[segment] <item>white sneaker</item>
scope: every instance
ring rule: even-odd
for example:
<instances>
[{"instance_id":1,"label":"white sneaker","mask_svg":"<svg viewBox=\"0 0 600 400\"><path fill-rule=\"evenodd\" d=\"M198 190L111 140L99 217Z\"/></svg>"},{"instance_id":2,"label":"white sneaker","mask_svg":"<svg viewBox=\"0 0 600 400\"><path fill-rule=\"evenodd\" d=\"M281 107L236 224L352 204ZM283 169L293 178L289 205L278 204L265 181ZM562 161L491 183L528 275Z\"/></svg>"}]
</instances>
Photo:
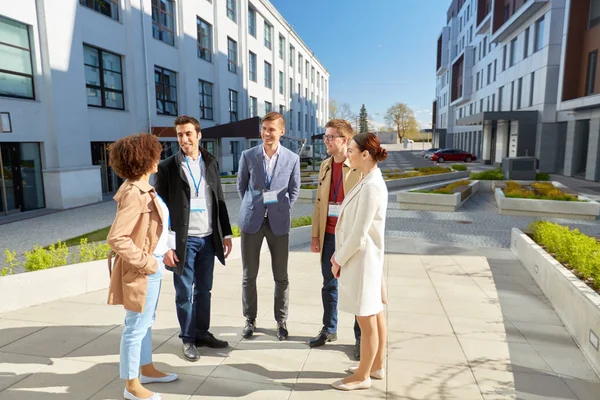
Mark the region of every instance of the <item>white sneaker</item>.
<instances>
[{"instance_id":1,"label":"white sneaker","mask_svg":"<svg viewBox=\"0 0 600 400\"><path fill-rule=\"evenodd\" d=\"M151 377L147 377L143 375L140 375L140 381L142 384L157 383L167 383L172 382L178 379L178 375L174 373L172 373L168 375L163 377L157 378Z\"/></svg>"},{"instance_id":2,"label":"white sneaker","mask_svg":"<svg viewBox=\"0 0 600 400\"><path fill-rule=\"evenodd\" d=\"M369 389L371 386L371 378L367 378L367 379L363 381L356 384L350 385L344 384L342 380L339 380L331 384L332 387L338 390L349 391L364 389Z\"/></svg>"},{"instance_id":3,"label":"white sneaker","mask_svg":"<svg viewBox=\"0 0 600 400\"><path fill-rule=\"evenodd\" d=\"M370 373L370 377L374 379L381 380L385 379L385 369L381 369L376 371L371 371ZM353 366L348 368L349 373L355 373L356 370L358 370L358 366Z\"/></svg>"},{"instance_id":4,"label":"white sneaker","mask_svg":"<svg viewBox=\"0 0 600 400\"><path fill-rule=\"evenodd\" d=\"M142 399L137 397L132 394L125 388L124 390L124 394L123 395L125 400L162 400L161 396L157 393L153 393L153 394L150 398Z\"/></svg>"}]
</instances>

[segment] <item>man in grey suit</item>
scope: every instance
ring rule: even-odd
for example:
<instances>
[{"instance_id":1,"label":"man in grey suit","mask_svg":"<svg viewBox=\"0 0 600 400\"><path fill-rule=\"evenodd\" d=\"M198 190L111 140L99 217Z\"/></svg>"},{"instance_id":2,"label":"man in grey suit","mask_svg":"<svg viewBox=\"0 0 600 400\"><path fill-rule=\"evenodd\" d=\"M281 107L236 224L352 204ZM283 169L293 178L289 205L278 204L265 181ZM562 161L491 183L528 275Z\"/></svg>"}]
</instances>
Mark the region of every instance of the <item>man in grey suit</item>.
<instances>
[{"instance_id":1,"label":"man in grey suit","mask_svg":"<svg viewBox=\"0 0 600 400\"><path fill-rule=\"evenodd\" d=\"M279 340L285 340L289 337L286 322L288 314L288 274L289 232L291 224L291 209L298 197L300 185L300 161L298 155L280 145L280 139L285 133L285 121L282 115L276 112L270 112L263 118L261 131L262 145L254 147L243 152L240 159L237 182L237 189L242 201L238 225L241 231L241 252L243 268L243 285L242 290L243 312L246 322L243 332L243 338L250 338L253 334L256 326L257 306L257 296L256 281L259 269L260 250L265 237L271 254L275 290L274 313L277 324L277 336Z\"/></svg>"}]
</instances>

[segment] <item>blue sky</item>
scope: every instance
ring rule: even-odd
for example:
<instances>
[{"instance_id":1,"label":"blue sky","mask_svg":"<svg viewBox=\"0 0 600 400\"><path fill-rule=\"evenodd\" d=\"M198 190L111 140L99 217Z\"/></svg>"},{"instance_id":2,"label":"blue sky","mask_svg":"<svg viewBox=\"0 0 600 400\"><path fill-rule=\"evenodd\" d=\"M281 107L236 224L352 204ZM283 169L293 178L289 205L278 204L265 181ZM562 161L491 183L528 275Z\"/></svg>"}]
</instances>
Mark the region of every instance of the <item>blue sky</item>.
<instances>
[{"instance_id":1,"label":"blue sky","mask_svg":"<svg viewBox=\"0 0 600 400\"><path fill-rule=\"evenodd\" d=\"M414 110L417 120L423 123L431 122L431 108L435 93L435 63L436 41L446 21L446 13L451 1L446 0L270 0L273 4L315 54L330 74L330 98L342 103L348 102L354 112L358 112L363 102L374 121L383 122L386 109L396 102L406 103Z\"/></svg>"}]
</instances>

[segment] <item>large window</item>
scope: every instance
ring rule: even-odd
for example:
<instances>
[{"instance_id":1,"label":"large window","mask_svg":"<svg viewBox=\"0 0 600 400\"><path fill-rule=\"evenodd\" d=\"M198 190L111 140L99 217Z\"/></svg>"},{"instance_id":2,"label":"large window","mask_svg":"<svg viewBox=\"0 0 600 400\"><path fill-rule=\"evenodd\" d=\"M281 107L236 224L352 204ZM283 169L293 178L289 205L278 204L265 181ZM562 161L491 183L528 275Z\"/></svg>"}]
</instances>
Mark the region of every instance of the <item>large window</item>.
<instances>
[{"instance_id":1,"label":"large window","mask_svg":"<svg viewBox=\"0 0 600 400\"><path fill-rule=\"evenodd\" d=\"M510 43L510 60L509 67L510 67L514 66L517 60L518 54L517 38L514 38Z\"/></svg>"},{"instance_id":2,"label":"large window","mask_svg":"<svg viewBox=\"0 0 600 400\"><path fill-rule=\"evenodd\" d=\"M250 97L250 105L249 103L250 108L249 113L250 113L250 117L254 117L258 116L258 108L257 110L258 105L257 98L255 97Z\"/></svg>"},{"instance_id":3,"label":"large window","mask_svg":"<svg viewBox=\"0 0 600 400\"><path fill-rule=\"evenodd\" d=\"M588 56L587 74L586 81L586 96L591 95L595 93L595 79L597 67L598 50L593 50L595 51L590 52Z\"/></svg>"},{"instance_id":4,"label":"large window","mask_svg":"<svg viewBox=\"0 0 600 400\"><path fill-rule=\"evenodd\" d=\"M600 0L591 0L590 9L589 24L589 28L591 28L599 24L600 24Z\"/></svg>"},{"instance_id":5,"label":"large window","mask_svg":"<svg viewBox=\"0 0 600 400\"><path fill-rule=\"evenodd\" d=\"M268 49L272 49L272 27L266 20L264 23L264 44Z\"/></svg>"},{"instance_id":6,"label":"large window","mask_svg":"<svg viewBox=\"0 0 600 400\"><path fill-rule=\"evenodd\" d=\"M174 18L175 14L174 0L152 0L153 37L166 43L173 46L174 44L175 20Z\"/></svg>"},{"instance_id":7,"label":"large window","mask_svg":"<svg viewBox=\"0 0 600 400\"><path fill-rule=\"evenodd\" d=\"M248 13L248 30L249 34L256 38L257 33L256 32L256 10L253 8L249 8Z\"/></svg>"},{"instance_id":8,"label":"large window","mask_svg":"<svg viewBox=\"0 0 600 400\"><path fill-rule=\"evenodd\" d=\"M229 92L229 106L230 122L234 122L238 121L238 92L230 89Z\"/></svg>"},{"instance_id":9,"label":"large window","mask_svg":"<svg viewBox=\"0 0 600 400\"><path fill-rule=\"evenodd\" d=\"M213 111L213 84L207 81L199 80L199 86L200 112L200 119L207 120L214 120Z\"/></svg>"},{"instance_id":10,"label":"large window","mask_svg":"<svg viewBox=\"0 0 600 400\"><path fill-rule=\"evenodd\" d=\"M309 61L306 61L305 70L305 78L308 79L309 77L309 70L310 66Z\"/></svg>"},{"instance_id":11,"label":"large window","mask_svg":"<svg viewBox=\"0 0 600 400\"><path fill-rule=\"evenodd\" d=\"M232 39L228 37L228 70L233 73L237 73L237 42L236 42Z\"/></svg>"},{"instance_id":12,"label":"large window","mask_svg":"<svg viewBox=\"0 0 600 400\"><path fill-rule=\"evenodd\" d=\"M295 50L294 46L290 45L289 52L289 66L292 68L294 68Z\"/></svg>"},{"instance_id":13,"label":"large window","mask_svg":"<svg viewBox=\"0 0 600 400\"><path fill-rule=\"evenodd\" d=\"M285 45L285 38L281 35L279 35L279 58L283 60L285 55L284 53Z\"/></svg>"},{"instance_id":14,"label":"large window","mask_svg":"<svg viewBox=\"0 0 600 400\"><path fill-rule=\"evenodd\" d=\"M0 96L34 99L34 88L29 31L26 25L0 17L0 61Z\"/></svg>"},{"instance_id":15,"label":"large window","mask_svg":"<svg viewBox=\"0 0 600 400\"><path fill-rule=\"evenodd\" d=\"M120 56L88 45L84 45L84 59L87 95L88 106L118 109L124 109L123 85L121 60Z\"/></svg>"},{"instance_id":16,"label":"large window","mask_svg":"<svg viewBox=\"0 0 600 400\"><path fill-rule=\"evenodd\" d=\"M164 115L178 115L177 106L177 90L176 73L161 67L155 66L155 81L156 101L157 113Z\"/></svg>"},{"instance_id":17,"label":"large window","mask_svg":"<svg viewBox=\"0 0 600 400\"><path fill-rule=\"evenodd\" d=\"M249 52L249 79L252 81L257 82L257 57L255 53L251 52Z\"/></svg>"},{"instance_id":18,"label":"large window","mask_svg":"<svg viewBox=\"0 0 600 400\"><path fill-rule=\"evenodd\" d=\"M542 49L544 41L544 17L543 17L536 21L535 26L535 35L534 41L535 39L534 48L534 52L536 52Z\"/></svg>"},{"instance_id":19,"label":"large window","mask_svg":"<svg viewBox=\"0 0 600 400\"><path fill-rule=\"evenodd\" d=\"M283 95L284 93L284 75L282 71L279 71L279 94Z\"/></svg>"},{"instance_id":20,"label":"large window","mask_svg":"<svg viewBox=\"0 0 600 400\"><path fill-rule=\"evenodd\" d=\"M524 59L526 59L528 57L529 47L529 36L530 28L528 27L525 31L524 37L523 58Z\"/></svg>"},{"instance_id":21,"label":"large window","mask_svg":"<svg viewBox=\"0 0 600 400\"><path fill-rule=\"evenodd\" d=\"M298 56L298 71L301 75L302 74L303 58L303 57L300 53Z\"/></svg>"},{"instance_id":22,"label":"large window","mask_svg":"<svg viewBox=\"0 0 600 400\"><path fill-rule=\"evenodd\" d=\"M272 88L272 68L271 64L265 61L264 64L264 81L265 87L270 88Z\"/></svg>"},{"instance_id":23,"label":"large window","mask_svg":"<svg viewBox=\"0 0 600 400\"><path fill-rule=\"evenodd\" d=\"M118 0L79 0L80 4L85 6L109 17L118 21L119 17L118 10L119 6L118 4Z\"/></svg>"},{"instance_id":24,"label":"large window","mask_svg":"<svg viewBox=\"0 0 600 400\"><path fill-rule=\"evenodd\" d=\"M197 29L198 51L198 57L209 62L212 62L212 25L198 17L197 18Z\"/></svg>"},{"instance_id":25,"label":"large window","mask_svg":"<svg viewBox=\"0 0 600 400\"><path fill-rule=\"evenodd\" d=\"M227 0L227 15L232 21L236 22L236 0Z\"/></svg>"}]
</instances>

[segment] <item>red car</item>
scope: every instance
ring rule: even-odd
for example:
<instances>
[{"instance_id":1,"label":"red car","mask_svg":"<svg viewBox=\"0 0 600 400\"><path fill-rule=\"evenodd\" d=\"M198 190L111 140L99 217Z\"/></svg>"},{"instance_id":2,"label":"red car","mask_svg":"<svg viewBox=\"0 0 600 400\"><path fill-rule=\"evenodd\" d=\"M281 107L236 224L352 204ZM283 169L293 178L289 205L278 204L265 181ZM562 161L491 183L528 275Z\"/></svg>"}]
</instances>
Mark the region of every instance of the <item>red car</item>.
<instances>
[{"instance_id":1,"label":"red car","mask_svg":"<svg viewBox=\"0 0 600 400\"><path fill-rule=\"evenodd\" d=\"M468 152L462 150L456 149L443 149L445 150L440 150L432 154L431 159L433 162L443 163L447 161L454 161L471 162L476 160L476 156Z\"/></svg>"}]
</instances>

